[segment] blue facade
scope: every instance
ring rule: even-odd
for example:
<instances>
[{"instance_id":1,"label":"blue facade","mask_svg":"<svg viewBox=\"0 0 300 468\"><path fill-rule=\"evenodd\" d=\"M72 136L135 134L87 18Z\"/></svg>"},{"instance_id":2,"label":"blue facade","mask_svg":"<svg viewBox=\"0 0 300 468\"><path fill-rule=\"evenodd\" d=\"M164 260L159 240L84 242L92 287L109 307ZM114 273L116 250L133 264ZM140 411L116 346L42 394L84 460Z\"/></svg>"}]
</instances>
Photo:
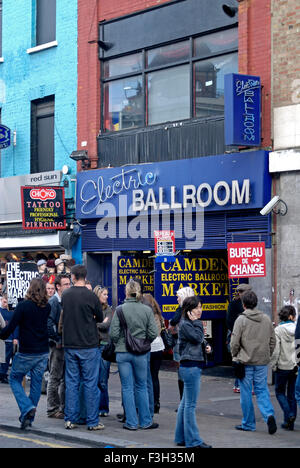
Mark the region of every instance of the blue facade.
<instances>
[{"instance_id":1,"label":"blue facade","mask_svg":"<svg viewBox=\"0 0 300 468\"><path fill-rule=\"evenodd\" d=\"M77 0L56 0L56 44L49 48L32 53L28 53L28 49L35 47L35 22L36 0L26 0L21 2L3 1L3 19L2 52L3 61L0 65L0 94L1 122L16 132L16 145L12 145L1 152L1 172L0 177L6 177L30 173L31 101L44 98L51 95L55 95L55 127L54 131L55 139L55 170L61 170L62 166L67 163L76 172L76 164L69 159L69 155L77 148Z\"/></svg>"}]
</instances>

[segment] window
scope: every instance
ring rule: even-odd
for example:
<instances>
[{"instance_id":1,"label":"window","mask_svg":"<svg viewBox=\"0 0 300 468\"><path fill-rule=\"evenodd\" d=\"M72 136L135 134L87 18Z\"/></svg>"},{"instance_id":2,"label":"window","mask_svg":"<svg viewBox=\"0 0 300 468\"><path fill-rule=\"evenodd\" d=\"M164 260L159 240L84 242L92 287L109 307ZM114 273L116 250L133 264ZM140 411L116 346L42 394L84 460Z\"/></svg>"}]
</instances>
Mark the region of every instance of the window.
<instances>
[{"instance_id":1,"label":"window","mask_svg":"<svg viewBox=\"0 0 300 468\"><path fill-rule=\"evenodd\" d=\"M161 70L147 75L148 85L148 118L147 122L149 125L156 124L163 122L188 119L190 115L190 80L189 65L183 65L183 66L172 68L172 73L170 73L170 69Z\"/></svg>"},{"instance_id":2,"label":"window","mask_svg":"<svg viewBox=\"0 0 300 468\"><path fill-rule=\"evenodd\" d=\"M216 117L224 114L224 74L238 71L238 31L236 27L226 30L174 43L103 61L102 74L103 93L102 122L103 130L110 131L116 131L194 118Z\"/></svg>"},{"instance_id":3,"label":"window","mask_svg":"<svg viewBox=\"0 0 300 468\"><path fill-rule=\"evenodd\" d=\"M44 44L55 41L56 37L56 0L36 0L36 46Z\"/></svg>"},{"instance_id":4,"label":"window","mask_svg":"<svg viewBox=\"0 0 300 468\"><path fill-rule=\"evenodd\" d=\"M44 99L37 100L31 102L31 173L54 171L54 111L55 105L54 96L51 96Z\"/></svg>"}]
</instances>

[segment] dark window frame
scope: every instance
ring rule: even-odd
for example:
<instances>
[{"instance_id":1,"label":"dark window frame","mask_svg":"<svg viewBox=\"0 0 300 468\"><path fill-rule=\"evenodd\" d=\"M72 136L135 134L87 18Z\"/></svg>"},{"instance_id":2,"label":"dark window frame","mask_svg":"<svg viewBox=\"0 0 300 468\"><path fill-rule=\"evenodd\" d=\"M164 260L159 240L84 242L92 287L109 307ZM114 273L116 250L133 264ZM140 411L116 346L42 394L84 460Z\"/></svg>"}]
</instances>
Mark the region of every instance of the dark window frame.
<instances>
[{"instance_id":1,"label":"dark window frame","mask_svg":"<svg viewBox=\"0 0 300 468\"><path fill-rule=\"evenodd\" d=\"M42 99L31 101L31 147L30 170L30 174L35 173L44 172L41 170L40 163L41 159L39 154L38 139L38 120L46 118L53 117L53 152L51 161L51 165L47 171L54 170L55 166L55 96L51 95L46 97Z\"/></svg>"},{"instance_id":2,"label":"dark window frame","mask_svg":"<svg viewBox=\"0 0 300 468\"><path fill-rule=\"evenodd\" d=\"M141 49L134 50L127 54L123 54L105 59L100 59L101 85L101 123L100 130L102 134L118 134L122 132L127 132L132 130L130 128L114 131L105 129L105 97L104 88L105 84L120 80L121 79L141 76L143 84L143 98L144 106L143 113L144 128L156 126L158 124L148 125L147 122L148 118L147 103L147 74L162 70L169 69L188 64L190 68L190 118L184 119L189 121L196 120L207 120L207 117L196 117L194 113L194 67L195 63L215 58L221 57L238 53L238 47L234 48L225 49L219 52L200 56L194 55L194 40L200 37L205 37L217 33L233 30L239 31L236 25L232 25L231 27L221 28L203 33L196 36L191 36L172 41ZM168 64L152 67L146 66L146 55L149 50L153 50L162 47L179 43L185 41L189 41L189 58ZM108 61L138 53L143 53L142 69L134 72L113 76L108 78L104 78L104 63ZM132 131L139 129L143 127L134 127ZM162 124L171 122L160 122ZM221 115L216 115L217 119ZM170 121L173 123L177 121Z\"/></svg>"}]
</instances>

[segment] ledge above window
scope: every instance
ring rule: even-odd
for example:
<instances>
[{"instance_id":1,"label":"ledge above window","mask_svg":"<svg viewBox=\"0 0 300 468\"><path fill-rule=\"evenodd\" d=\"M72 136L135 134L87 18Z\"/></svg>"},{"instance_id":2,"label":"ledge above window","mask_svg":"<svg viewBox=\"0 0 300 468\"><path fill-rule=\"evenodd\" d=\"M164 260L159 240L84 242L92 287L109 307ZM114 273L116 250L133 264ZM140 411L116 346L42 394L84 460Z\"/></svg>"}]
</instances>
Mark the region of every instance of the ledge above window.
<instances>
[{"instance_id":1,"label":"ledge above window","mask_svg":"<svg viewBox=\"0 0 300 468\"><path fill-rule=\"evenodd\" d=\"M50 42L36 46L32 48L27 49L27 51L25 51L29 54L32 54L40 51L52 48L58 46L58 42L57 41L54 41Z\"/></svg>"}]
</instances>

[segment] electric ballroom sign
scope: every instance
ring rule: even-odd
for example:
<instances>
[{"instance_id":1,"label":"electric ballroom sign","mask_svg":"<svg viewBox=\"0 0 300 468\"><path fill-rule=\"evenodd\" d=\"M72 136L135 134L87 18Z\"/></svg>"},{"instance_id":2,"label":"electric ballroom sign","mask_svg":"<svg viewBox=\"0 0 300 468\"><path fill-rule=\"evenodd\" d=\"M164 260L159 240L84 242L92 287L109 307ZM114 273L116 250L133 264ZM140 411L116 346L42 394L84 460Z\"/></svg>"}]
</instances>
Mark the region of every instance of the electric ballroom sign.
<instances>
[{"instance_id":1,"label":"electric ballroom sign","mask_svg":"<svg viewBox=\"0 0 300 468\"><path fill-rule=\"evenodd\" d=\"M61 187L48 187L33 186L29 187L21 187L21 190L23 229L26 230L38 229L43 230L62 230L66 229L66 214L64 193L64 189Z\"/></svg>"},{"instance_id":2,"label":"electric ballroom sign","mask_svg":"<svg viewBox=\"0 0 300 468\"><path fill-rule=\"evenodd\" d=\"M266 277L266 269L265 246L265 242L254 242L250 243L228 243L227 250L228 248L228 266L229 278L239 278L262 277Z\"/></svg>"},{"instance_id":3,"label":"electric ballroom sign","mask_svg":"<svg viewBox=\"0 0 300 468\"><path fill-rule=\"evenodd\" d=\"M247 75L235 74L227 74L225 77L225 145L248 146L261 146L261 82L260 77Z\"/></svg>"}]
</instances>

